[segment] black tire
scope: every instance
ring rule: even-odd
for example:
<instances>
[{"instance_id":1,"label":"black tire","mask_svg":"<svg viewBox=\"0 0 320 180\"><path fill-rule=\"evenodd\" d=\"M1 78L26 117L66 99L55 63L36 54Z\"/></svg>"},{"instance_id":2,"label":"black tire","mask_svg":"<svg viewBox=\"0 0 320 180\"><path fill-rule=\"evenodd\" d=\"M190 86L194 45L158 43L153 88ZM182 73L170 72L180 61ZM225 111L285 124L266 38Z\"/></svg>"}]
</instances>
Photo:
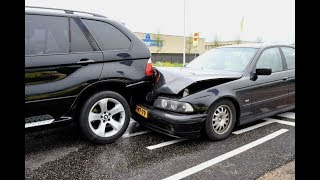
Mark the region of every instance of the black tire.
<instances>
[{"instance_id":1,"label":"black tire","mask_svg":"<svg viewBox=\"0 0 320 180\"><path fill-rule=\"evenodd\" d=\"M79 117L79 126L80 130L85 137L90 141L96 144L103 144L112 143L122 136L126 130L129 124L130 118L130 110L129 106L127 102L123 96L115 92L111 91L102 91L104 92L99 92L93 95L84 102ZM95 133L94 133L89 124L89 113L91 109L96 103L105 98L111 98L116 100L121 103L122 107L123 105L125 117L124 118L124 122L120 130L115 134L109 137L103 137L99 136Z\"/></svg>"},{"instance_id":2,"label":"black tire","mask_svg":"<svg viewBox=\"0 0 320 180\"><path fill-rule=\"evenodd\" d=\"M216 102L210 107L208 116L207 117L205 123L205 132L208 138L211 140L217 141L225 139L230 135L234 128L236 123L236 109L233 103L229 100L223 99L225 100L220 100ZM219 133L214 130L213 125L213 121L214 113L219 107L225 107L229 112L231 116L229 119L230 119L230 121L227 126L226 124L226 129L223 131ZM228 106L229 108L229 109L227 108Z\"/></svg>"}]
</instances>

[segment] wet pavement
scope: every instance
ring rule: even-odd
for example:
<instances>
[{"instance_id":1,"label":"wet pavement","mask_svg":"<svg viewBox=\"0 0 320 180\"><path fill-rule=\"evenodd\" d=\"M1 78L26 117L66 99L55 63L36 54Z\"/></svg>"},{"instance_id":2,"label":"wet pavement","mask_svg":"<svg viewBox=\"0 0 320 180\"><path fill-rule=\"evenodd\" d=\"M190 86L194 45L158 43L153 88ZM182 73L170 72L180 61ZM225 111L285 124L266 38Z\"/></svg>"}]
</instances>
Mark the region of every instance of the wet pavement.
<instances>
[{"instance_id":1,"label":"wet pavement","mask_svg":"<svg viewBox=\"0 0 320 180\"><path fill-rule=\"evenodd\" d=\"M215 142L210 141L204 137L176 142L174 138L151 131L131 137L124 136L114 143L105 145L93 145L81 137L80 133L70 126L53 129L37 132L30 132L25 135L25 175L26 179L151 179L163 179L178 174L187 179L256 179L268 172L295 159L295 139L294 116L288 116L286 113L285 117L276 116L271 118L281 121L271 123L255 129L238 134L233 134L226 140ZM132 134L146 130L133 120L126 133ZM262 120L242 127L242 129L253 127L257 124L266 122ZM146 148L153 145L159 145L154 148ZM270 137L270 139L263 141L266 137Z\"/></svg>"}]
</instances>

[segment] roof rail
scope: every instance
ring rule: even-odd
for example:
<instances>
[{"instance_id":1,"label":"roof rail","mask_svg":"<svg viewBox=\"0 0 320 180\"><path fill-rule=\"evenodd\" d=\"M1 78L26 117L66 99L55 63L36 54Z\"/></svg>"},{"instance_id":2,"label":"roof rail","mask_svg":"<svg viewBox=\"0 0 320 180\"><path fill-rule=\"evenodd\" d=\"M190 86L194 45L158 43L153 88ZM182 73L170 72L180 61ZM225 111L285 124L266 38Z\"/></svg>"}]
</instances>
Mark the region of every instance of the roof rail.
<instances>
[{"instance_id":1,"label":"roof rail","mask_svg":"<svg viewBox=\"0 0 320 180\"><path fill-rule=\"evenodd\" d=\"M81 11L69 10L65 9L53 8L44 7L30 6L25 6L26 8L41 9L54 10L58 10L63 11L68 14L80 13L94 15L92 16L107 18L106 16L101 15L93 13L85 12Z\"/></svg>"}]
</instances>

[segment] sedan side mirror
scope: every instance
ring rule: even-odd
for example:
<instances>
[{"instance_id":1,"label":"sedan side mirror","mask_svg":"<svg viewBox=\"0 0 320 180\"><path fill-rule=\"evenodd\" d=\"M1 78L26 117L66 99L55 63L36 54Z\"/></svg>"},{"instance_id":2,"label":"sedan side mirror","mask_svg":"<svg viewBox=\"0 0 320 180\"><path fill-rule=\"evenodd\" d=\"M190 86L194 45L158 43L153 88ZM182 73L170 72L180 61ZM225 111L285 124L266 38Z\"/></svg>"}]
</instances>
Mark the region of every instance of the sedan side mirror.
<instances>
[{"instance_id":1,"label":"sedan side mirror","mask_svg":"<svg viewBox=\"0 0 320 180\"><path fill-rule=\"evenodd\" d=\"M270 68L257 68L255 71L255 73L251 73L250 79L254 81L256 81L258 77L258 75L270 75L272 73L272 69Z\"/></svg>"},{"instance_id":2,"label":"sedan side mirror","mask_svg":"<svg viewBox=\"0 0 320 180\"><path fill-rule=\"evenodd\" d=\"M256 68L256 73L254 74L259 75L270 75L272 73L272 69L270 68L258 68L257 70Z\"/></svg>"}]
</instances>

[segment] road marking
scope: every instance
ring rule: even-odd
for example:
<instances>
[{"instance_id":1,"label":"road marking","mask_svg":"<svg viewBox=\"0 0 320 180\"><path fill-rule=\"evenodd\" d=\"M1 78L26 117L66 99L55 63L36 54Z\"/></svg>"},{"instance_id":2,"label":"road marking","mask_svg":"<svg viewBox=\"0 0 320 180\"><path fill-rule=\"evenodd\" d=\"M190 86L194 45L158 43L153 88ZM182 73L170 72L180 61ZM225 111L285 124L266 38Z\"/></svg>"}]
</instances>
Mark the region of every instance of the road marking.
<instances>
[{"instance_id":1,"label":"road marking","mask_svg":"<svg viewBox=\"0 0 320 180\"><path fill-rule=\"evenodd\" d=\"M275 132L264 137L254 141L250 143L233 150L226 153L210 160L202 163L196 166L190 168L178 173L164 179L165 180L174 180L181 179L200 171L218 163L232 157L241 153L252 148L261 144L278 136L288 131L288 129L282 129L280 130Z\"/></svg>"},{"instance_id":2,"label":"road marking","mask_svg":"<svg viewBox=\"0 0 320 180\"><path fill-rule=\"evenodd\" d=\"M278 114L277 116L283 117L291 119L295 119L295 113L293 112L285 112L287 113Z\"/></svg>"},{"instance_id":3,"label":"road marking","mask_svg":"<svg viewBox=\"0 0 320 180\"><path fill-rule=\"evenodd\" d=\"M148 133L151 131L141 131L139 132L133 133L129 133L123 134L122 138L127 138L136 136Z\"/></svg>"},{"instance_id":4,"label":"road marking","mask_svg":"<svg viewBox=\"0 0 320 180\"><path fill-rule=\"evenodd\" d=\"M268 121L271 122L276 122L282 124L293 126L295 126L295 122L293 122L281 120L269 118L265 118L262 120L266 120L268 123Z\"/></svg>"},{"instance_id":5,"label":"road marking","mask_svg":"<svg viewBox=\"0 0 320 180\"><path fill-rule=\"evenodd\" d=\"M260 123L243 129L242 129L232 132L232 134L236 134L237 135L241 134L245 132L247 132L254 129L270 124L275 122L272 121L267 121Z\"/></svg>"},{"instance_id":6,"label":"road marking","mask_svg":"<svg viewBox=\"0 0 320 180\"><path fill-rule=\"evenodd\" d=\"M177 143L187 140L185 139L177 139L169 141L154 145L150 146L147 147L147 149L151 150L166 146Z\"/></svg>"}]
</instances>

